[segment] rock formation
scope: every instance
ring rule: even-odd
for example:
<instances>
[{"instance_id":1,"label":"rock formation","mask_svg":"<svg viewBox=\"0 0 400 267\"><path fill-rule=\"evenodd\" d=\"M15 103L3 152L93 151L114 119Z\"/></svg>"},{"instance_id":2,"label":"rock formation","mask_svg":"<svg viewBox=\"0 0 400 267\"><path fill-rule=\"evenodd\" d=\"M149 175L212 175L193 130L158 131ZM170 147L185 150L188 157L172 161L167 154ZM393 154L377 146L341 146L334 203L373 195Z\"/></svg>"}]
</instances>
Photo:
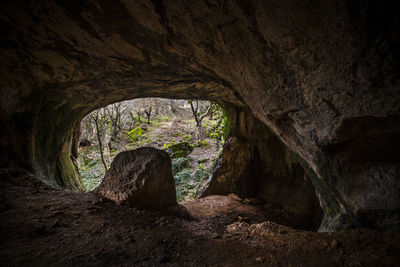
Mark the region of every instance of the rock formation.
<instances>
[{"instance_id":1,"label":"rock formation","mask_svg":"<svg viewBox=\"0 0 400 267\"><path fill-rule=\"evenodd\" d=\"M216 164L214 172L205 186L202 196L217 194L227 195L233 192L243 198L250 197L258 197L267 202L279 205L298 222L299 227L306 229L317 229L321 223L322 215L320 205L309 177L293 152L289 151L269 129L247 112L243 110L235 110L231 116L232 131Z\"/></svg>"},{"instance_id":2,"label":"rock formation","mask_svg":"<svg viewBox=\"0 0 400 267\"><path fill-rule=\"evenodd\" d=\"M171 168L171 160L167 152L148 147L144 147L134 150L126 151L122 152L116 156L101 183L95 190L95 192L119 204L127 204L134 207L162 209L177 204L176 197L175 184Z\"/></svg>"},{"instance_id":3,"label":"rock formation","mask_svg":"<svg viewBox=\"0 0 400 267\"><path fill-rule=\"evenodd\" d=\"M85 114L99 107L122 100L150 96L177 98L194 98L214 100L226 108L247 110L274 134L280 139L278 145L294 153L284 162L292 164L294 154L317 191L324 215L320 230L338 230L360 224L357 214L381 209L383 214L399 212L400 204L400 89L399 82L400 22L396 5L386 1L298 1L294 0L214 1L209 0L187 1L138 0L134 1L3 1L0 16L2 32L0 62L0 130L1 167L16 166L30 171L47 183L57 187L78 190L82 188L74 162L76 155L76 130ZM284 165L282 172L291 173L299 168Z\"/></svg>"}]
</instances>

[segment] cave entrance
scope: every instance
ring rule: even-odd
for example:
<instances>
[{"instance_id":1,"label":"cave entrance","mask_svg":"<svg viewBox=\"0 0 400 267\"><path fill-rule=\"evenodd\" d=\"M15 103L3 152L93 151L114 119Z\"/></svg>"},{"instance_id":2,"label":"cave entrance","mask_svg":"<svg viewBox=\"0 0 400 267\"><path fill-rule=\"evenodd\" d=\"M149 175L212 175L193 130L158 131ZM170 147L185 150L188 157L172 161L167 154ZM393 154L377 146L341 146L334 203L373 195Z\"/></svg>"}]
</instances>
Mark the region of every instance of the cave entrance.
<instances>
[{"instance_id":1,"label":"cave entrance","mask_svg":"<svg viewBox=\"0 0 400 267\"><path fill-rule=\"evenodd\" d=\"M229 130L229 119L221 107L215 103L203 100L183 100L160 98L139 98L131 100L115 103L93 111L84 118L80 125L80 133L78 153L78 168L86 191L91 191L99 185L114 157L121 152L146 146L164 150L172 157L172 170L175 181L178 201L186 201L197 197L204 183L210 175L216 160L221 151Z\"/></svg>"},{"instance_id":2,"label":"cave entrance","mask_svg":"<svg viewBox=\"0 0 400 267\"><path fill-rule=\"evenodd\" d=\"M87 191L91 191L100 184L114 157L121 152L146 146L164 150L172 157L172 172L175 182L177 201L183 203L192 212L204 217L211 216L217 218L222 213L239 215L241 210L258 221L267 219L299 229L316 230L321 223L322 212L311 181L295 155L268 128L245 109L229 109L229 118L223 109L213 102L196 100L178 100L162 98L138 98L133 100L118 102L91 112L81 121L78 164L82 181ZM198 197L204 197L197 201L189 202ZM237 219L233 217L226 221L233 221Z\"/></svg>"}]
</instances>

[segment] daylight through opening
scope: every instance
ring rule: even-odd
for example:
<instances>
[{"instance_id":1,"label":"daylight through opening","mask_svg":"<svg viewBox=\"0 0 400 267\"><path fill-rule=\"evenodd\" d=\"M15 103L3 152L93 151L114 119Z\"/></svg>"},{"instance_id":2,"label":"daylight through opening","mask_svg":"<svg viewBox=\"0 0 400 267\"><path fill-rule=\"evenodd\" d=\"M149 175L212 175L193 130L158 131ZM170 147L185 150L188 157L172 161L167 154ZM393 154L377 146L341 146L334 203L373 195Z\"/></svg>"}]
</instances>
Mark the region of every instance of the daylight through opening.
<instances>
[{"instance_id":1,"label":"daylight through opening","mask_svg":"<svg viewBox=\"0 0 400 267\"><path fill-rule=\"evenodd\" d=\"M211 173L218 156L229 132L229 120L223 109L215 103L203 100L182 100L159 98L141 98L112 104L94 111L87 115L81 122L80 130L78 166L82 181L87 192L97 187L101 182L112 161L120 152L146 146L164 150L172 157L172 171L175 181L177 197L178 201L190 200L198 196L204 184Z\"/></svg>"}]
</instances>

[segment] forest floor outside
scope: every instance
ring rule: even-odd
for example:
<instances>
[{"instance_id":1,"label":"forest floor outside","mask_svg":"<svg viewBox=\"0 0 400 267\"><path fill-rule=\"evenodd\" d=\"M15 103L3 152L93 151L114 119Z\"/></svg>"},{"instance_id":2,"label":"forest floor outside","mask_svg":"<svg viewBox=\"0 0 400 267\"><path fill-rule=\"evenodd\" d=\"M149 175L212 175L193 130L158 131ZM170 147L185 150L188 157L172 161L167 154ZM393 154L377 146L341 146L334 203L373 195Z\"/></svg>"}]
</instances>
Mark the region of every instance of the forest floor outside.
<instances>
[{"instance_id":1,"label":"forest floor outside","mask_svg":"<svg viewBox=\"0 0 400 267\"><path fill-rule=\"evenodd\" d=\"M223 142L214 137L217 135L216 130L218 121L205 118L203 124L204 136L203 140L197 139L196 125L195 121L191 119L172 118L167 116L160 116L154 118L149 124L135 120L130 127L132 130L121 136L105 156L108 163L111 163L114 157L120 152L146 146L164 150L168 152L172 159L172 170L175 181L178 201L189 200L198 196L204 183L211 174L216 160L222 150ZM99 146L93 142L92 145L80 148L78 161L81 177L87 191L93 190L101 181L105 174L105 169L100 159L99 150Z\"/></svg>"},{"instance_id":2,"label":"forest floor outside","mask_svg":"<svg viewBox=\"0 0 400 267\"><path fill-rule=\"evenodd\" d=\"M193 216L192 220L181 219L158 212L117 205L110 201L99 199L93 192L77 193L49 188L31 176L15 172L4 176L13 177L0 180L0 266L201 266L400 266L400 234L362 229L349 230L336 233L321 233L298 230L285 225L294 225L283 211L271 205L251 205L234 195L226 196L212 196L179 203L186 207Z\"/></svg>"}]
</instances>

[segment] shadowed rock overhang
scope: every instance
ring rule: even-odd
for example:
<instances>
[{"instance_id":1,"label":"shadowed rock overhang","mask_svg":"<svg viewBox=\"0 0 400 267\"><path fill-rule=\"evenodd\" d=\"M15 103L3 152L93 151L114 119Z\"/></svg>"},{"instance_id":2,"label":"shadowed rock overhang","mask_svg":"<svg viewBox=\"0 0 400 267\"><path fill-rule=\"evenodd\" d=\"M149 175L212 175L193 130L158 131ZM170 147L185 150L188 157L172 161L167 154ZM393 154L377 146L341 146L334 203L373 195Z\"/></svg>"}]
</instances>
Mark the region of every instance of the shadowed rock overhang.
<instances>
[{"instance_id":1,"label":"shadowed rock overhang","mask_svg":"<svg viewBox=\"0 0 400 267\"><path fill-rule=\"evenodd\" d=\"M198 98L216 101L229 111L231 118L243 113L255 119L277 137L283 149L291 152L315 187L324 215L320 230L337 230L358 225L362 214L369 224L380 227L398 226L398 222L391 219L389 225L381 225L382 219L369 216L370 211L381 210L385 215L399 210L400 202L400 155L399 28L398 10L387 2L359 1L195 1L6 1L1 4L2 46L0 58L0 121L3 129L0 134L1 160L2 168L13 164L31 170L44 181L55 186L77 190L82 188L73 160L77 156L75 150L76 130L85 114L97 108L118 101L140 97Z\"/></svg>"}]
</instances>

